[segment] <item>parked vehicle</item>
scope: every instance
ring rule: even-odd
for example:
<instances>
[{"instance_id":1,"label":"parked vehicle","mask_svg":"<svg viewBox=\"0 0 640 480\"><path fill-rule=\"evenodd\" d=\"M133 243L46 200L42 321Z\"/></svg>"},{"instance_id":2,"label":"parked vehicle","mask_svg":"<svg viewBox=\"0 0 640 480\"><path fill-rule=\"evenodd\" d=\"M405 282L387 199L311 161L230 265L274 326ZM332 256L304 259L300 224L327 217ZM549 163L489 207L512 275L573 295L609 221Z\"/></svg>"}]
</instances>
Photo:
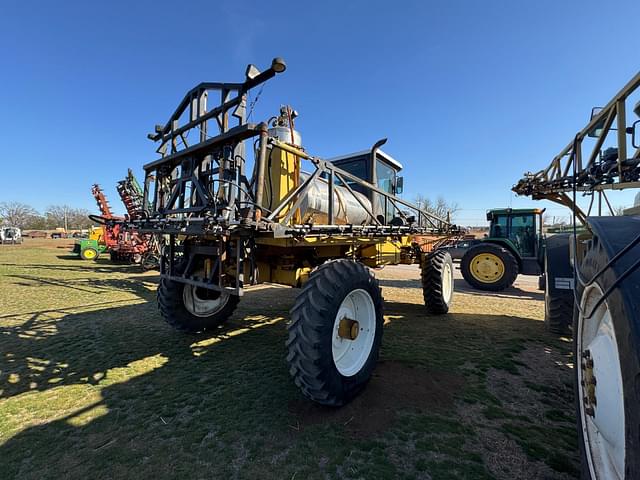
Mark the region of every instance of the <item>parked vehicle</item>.
<instances>
[{"instance_id":1,"label":"parked vehicle","mask_svg":"<svg viewBox=\"0 0 640 480\"><path fill-rule=\"evenodd\" d=\"M283 60L276 58L264 73L249 65L244 83L203 83L188 92L166 124L157 126L150 138L158 143L162 157L145 165L142 216L123 225L144 234L152 234L163 245L157 301L162 318L177 330L194 333L213 331L230 317L250 285L268 282L301 288L291 312L291 321L288 326L287 361L294 382L308 399L333 408L348 403L366 387L376 365L383 334L383 298L372 268L403 263L420 265L425 311L431 314L447 314L453 297L453 269L450 256L444 250L425 254L412 237L434 235L445 237L461 234L457 226L396 196L402 190L401 163L379 149L387 139L378 140L371 149L327 161L306 152L294 123L297 113L286 105L267 123L256 124L246 121L244 103L249 91L287 68ZM253 153L254 172L250 181L246 178L248 157L243 143L257 146ZM190 142L184 149L178 139L191 133ZM212 99L222 98L220 105L211 104ZM178 123L185 117L192 119L182 126ZM208 97L207 110L200 108Z\"/></svg>"},{"instance_id":2,"label":"parked vehicle","mask_svg":"<svg viewBox=\"0 0 640 480\"><path fill-rule=\"evenodd\" d=\"M439 247L438 249L447 251L451 256L453 260L461 260L464 255L468 249L479 244L483 241L479 239L467 239L465 240L457 240Z\"/></svg>"},{"instance_id":3,"label":"parked vehicle","mask_svg":"<svg viewBox=\"0 0 640 480\"><path fill-rule=\"evenodd\" d=\"M0 227L0 242L3 244L21 244L23 241L20 229L16 227L12 227L8 226L9 227Z\"/></svg>"}]
</instances>

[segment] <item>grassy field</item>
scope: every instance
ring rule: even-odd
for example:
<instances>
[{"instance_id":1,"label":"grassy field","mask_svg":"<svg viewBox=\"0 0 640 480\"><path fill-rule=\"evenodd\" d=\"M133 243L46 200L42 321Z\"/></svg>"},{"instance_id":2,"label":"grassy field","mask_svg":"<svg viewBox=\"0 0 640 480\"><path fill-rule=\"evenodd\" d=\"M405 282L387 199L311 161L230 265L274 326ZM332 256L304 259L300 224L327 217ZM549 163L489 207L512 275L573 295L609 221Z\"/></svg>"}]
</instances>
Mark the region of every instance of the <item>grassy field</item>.
<instances>
[{"instance_id":1,"label":"grassy field","mask_svg":"<svg viewBox=\"0 0 640 480\"><path fill-rule=\"evenodd\" d=\"M155 305L156 274L139 272L137 267L78 261L54 241L26 242L23 246L0 246L0 477L27 479L58 478L256 478L277 479L354 478L451 479L564 479L576 476L577 452L572 404L570 343L545 333L541 322L543 311L540 292L514 289L504 295L456 293L452 314L442 317L426 315L421 300L417 269L401 267L376 272L383 286L386 324L380 363L367 390L350 405L337 411L319 407L304 400L290 379L285 361L285 324L297 291L277 286L261 286L246 294L228 326L205 336L179 335L162 322Z\"/></svg>"}]
</instances>

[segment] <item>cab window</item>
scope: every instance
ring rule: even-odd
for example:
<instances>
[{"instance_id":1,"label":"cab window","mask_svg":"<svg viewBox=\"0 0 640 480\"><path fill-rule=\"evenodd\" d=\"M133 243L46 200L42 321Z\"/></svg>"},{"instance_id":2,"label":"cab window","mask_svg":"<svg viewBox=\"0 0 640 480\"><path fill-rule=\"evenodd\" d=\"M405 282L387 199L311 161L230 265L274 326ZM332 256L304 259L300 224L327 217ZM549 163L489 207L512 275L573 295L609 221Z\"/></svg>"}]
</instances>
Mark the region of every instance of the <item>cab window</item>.
<instances>
[{"instance_id":1,"label":"cab window","mask_svg":"<svg viewBox=\"0 0 640 480\"><path fill-rule=\"evenodd\" d=\"M497 215L491 225L490 237L497 238L507 238L508 232L508 217L504 215Z\"/></svg>"},{"instance_id":2,"label":"cab window","mask_svg":"<svg viewBox=\"0 0 640 480\"><path fill-rule=\"evenodd\" d=\"M381 189L388 193L393 194L393 188L395 176L395 170L388 165L378 160L376 163L376 168L377 186Z\"/></svg>"},{"instance_id":3,"label":"cab window","mask_svg":"<svg viewBox=\"0 0 640 480\"><path fill-rule=\"evenodd\" d=\"M369 176L366 162L361 159L357 159L352 161L336 163L336 166L344 170L357 177L366 181ZM352 184L353 182L347 179L348 183Z\"/></svg>"},{"instance_id":4,"label":"cab window","mask_svg":"<svg viewBox=\"0 0 640 480\"><path fill-rule=\"evenodd\" d=\"M376 176L378 188L388 193L393 194L393 188L395 184L395 178L396 172L392 167L378 159L376 162ZM389 223L396 215L395 208L389 200L381 195L377 194L373 197L376 197L380 207L379 215L383 217L385 225Z\"/></svg>"},{"instance_id":5,"label":"cab window","mask_svg":"<svg viewBox=\"0 0 640 480\"><path fill-rule=\"evenodd\" d=\"M336 166L361 179L366 181L370 181L370 177L368 163L365 157L356 157L358 158L335 162ZM349 179L345 178L345 182L355 191L367 195L367 190L361 185ZM336 184L339 185L343 182L336 179Z\"/></svg>"}]
</instances>

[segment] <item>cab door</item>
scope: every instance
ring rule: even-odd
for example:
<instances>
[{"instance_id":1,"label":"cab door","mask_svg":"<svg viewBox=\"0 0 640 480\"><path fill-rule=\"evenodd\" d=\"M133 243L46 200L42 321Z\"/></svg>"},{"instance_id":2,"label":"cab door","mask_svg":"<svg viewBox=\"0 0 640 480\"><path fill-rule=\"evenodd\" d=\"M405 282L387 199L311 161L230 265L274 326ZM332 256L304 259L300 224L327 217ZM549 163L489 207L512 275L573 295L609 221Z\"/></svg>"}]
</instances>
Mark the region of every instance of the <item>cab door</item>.
<instances>
[{"instance_id":1,"label":"cab door","mask_svg":"<svg viewBox=\"0 0 640 480\"><path fill-rule=\"evenodd\" d=\"M536 215L533 213L528 213L524 214L515 214L510 217L509 234L509 238L516 248L522 258L528 258L537 257L537 252L538 246L536 240Z\"/></svg>"},{"instance_id":2,"label":"cab door","mask_svg":"<svg viewBox=\"0 0 640 480\"><path fill-rule=\"evenodd\" d=\"M385 162L381 161L378 157L376 161L376 171L377 187L386 192L392 195L395 195L394 188L396 180L397 171ZM397 214L393 205L389 199L379 194L374 194L379 205L378 214L384 218L384 222L383 223L388 225Z\"/></svg>"}]
</instances>

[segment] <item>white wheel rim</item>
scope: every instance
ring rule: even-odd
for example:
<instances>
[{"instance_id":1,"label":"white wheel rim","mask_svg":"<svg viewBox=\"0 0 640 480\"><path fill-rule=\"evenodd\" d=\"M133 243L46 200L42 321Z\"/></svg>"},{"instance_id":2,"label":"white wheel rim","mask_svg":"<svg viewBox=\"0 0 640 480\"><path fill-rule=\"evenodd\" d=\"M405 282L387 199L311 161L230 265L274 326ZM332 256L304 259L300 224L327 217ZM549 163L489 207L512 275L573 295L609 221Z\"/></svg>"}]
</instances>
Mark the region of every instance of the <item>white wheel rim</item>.
<instances>
[{"instance_id":1,"label":"white wheel rim","mask_svg":"<svg viewBox=\"0 0 640 480\"><path fill-rule=\"evenodd\" d=\"M579 402L584 444L589 469L594 480L607 479L623 479L626 450L625 437L625 421L623 397L623 387L618 347L610 310L606 300L588 319L580 312L577 336L577 349L579 357L575 360L578 376ZM581 302L581 312L590 313L598 300L602 298L603 292L596 283L585 289ZM596 382L594 392L591 396L596 398L595 406L590 399L587 388L589 374L585 366L588 359L593 360L592 369ZM588 413L588 409L593 409L593 415Z\"/></svg>"},{"instance_id":2,"label":"white wheel rim","mask_svg":"<svg viewBox=\"0 0 640 480\"><path fill-rule=\"evenodd\" d=\"M350 292L341 303L334 321L332 343L332 355L335 366L341 375L349 377L357 374L363 367L370 355L373 345L376 332L376 313L373 301L369 293L362 289L357 289ZM358 321L358 336L353 340L339 336L340 322L345 318Z\"/></svg>"},{"instance_id":3,"label":"white wheel rim","mask_svg":"<svg viewBox=\"0 0 640 480\"><path fill-rule=\"evenodd\" d=\"M444 267L442 273L442 294L444 302L448 305L451 299L453 291L453 276L451 266L448 262L444 262Z\"/></svg>"},{"instance_id":4,"label":"white wheel rim","mask_svg":"<svg viewBox=\"0 0 640 480\"><path fill-rule=\"evenodd\" d=\"M199 297L197 291L198 287L192 285L186 284L183 290L183 302L185 307L192 315L200 317L209 317L220 311L228 302L230 294L222 291L216 299L206 299Z\"/></svg>"}]
</instances>

